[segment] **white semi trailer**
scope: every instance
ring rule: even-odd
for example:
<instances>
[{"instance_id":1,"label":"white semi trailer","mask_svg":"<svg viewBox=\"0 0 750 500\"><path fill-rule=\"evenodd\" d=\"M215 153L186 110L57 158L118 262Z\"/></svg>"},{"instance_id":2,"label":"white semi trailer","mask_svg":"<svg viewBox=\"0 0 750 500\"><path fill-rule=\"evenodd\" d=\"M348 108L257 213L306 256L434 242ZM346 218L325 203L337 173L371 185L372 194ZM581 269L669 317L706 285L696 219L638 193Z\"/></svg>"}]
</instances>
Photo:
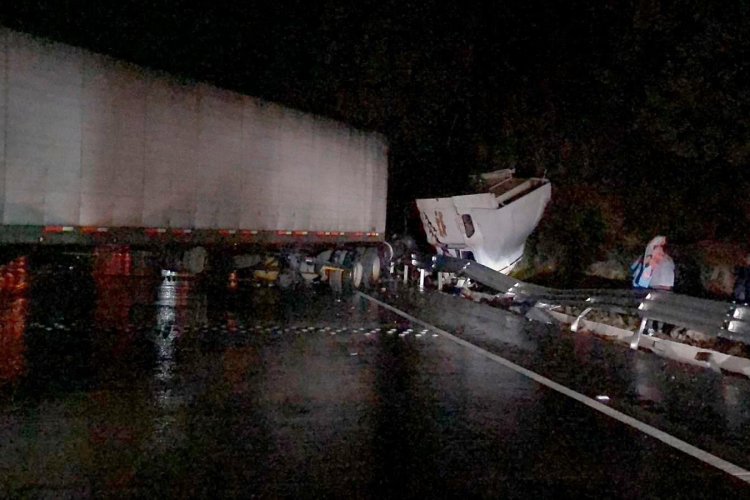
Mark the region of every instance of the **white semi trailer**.
<instances>
[{"instance_id":1,"label":"white semi trailer","mask_svg":"<svg viewBox=\"0 0 750 500\"><path fill-rule=\"evenodd\" d=\"M388 155L387 141L380 135L202 83L186 81L77 48L0 28L0 245L75 244L79 245L177 243L186 246L309 246L317 251L337 248L371 246L383 240L385 228Z\"/></svg>"}]
</instances>

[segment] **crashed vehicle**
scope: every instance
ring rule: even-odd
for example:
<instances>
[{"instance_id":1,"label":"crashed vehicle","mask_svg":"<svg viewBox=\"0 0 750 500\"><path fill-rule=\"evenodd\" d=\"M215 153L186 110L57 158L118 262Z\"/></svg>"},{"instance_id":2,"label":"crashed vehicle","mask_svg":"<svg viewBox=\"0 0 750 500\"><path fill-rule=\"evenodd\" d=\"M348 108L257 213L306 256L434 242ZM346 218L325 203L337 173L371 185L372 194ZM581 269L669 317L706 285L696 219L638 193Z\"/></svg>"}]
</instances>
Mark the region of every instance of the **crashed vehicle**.
<instances>
[{"instance_id":1,"label":"crashed vehicle","mask_svg":"<svg viewBox=\"0 0 750 500\"><path fill-rule=\"evenodd\" d=\"M551 197L551 184L547 178L531 178L523 179L514 177L515 169L505 169L481 174L476 178L477 193L450 197L417 199L416 202L428 241L436 250L438 254L473 260L494 270L507 274L522 258L526 240L538 224Z\"/></svg>"},{"instance_id":2,"label":"crashed vehicle","mask_svg":"<svg viewBox=\"0 0 750 500\"><path fill-rule=\"evenodd\" d=\"M354 286L377 282L381 263L373 258L384 247L389 156L389 142L381 134L203 83L192 82L79 49L0 27L0 251L3 265L32 252L78 252L98 261L107 275L134 275L167 271L165 279L188 273L234 287L245 281L263 284L335 279Z\"/></svg>"}]
</instances>

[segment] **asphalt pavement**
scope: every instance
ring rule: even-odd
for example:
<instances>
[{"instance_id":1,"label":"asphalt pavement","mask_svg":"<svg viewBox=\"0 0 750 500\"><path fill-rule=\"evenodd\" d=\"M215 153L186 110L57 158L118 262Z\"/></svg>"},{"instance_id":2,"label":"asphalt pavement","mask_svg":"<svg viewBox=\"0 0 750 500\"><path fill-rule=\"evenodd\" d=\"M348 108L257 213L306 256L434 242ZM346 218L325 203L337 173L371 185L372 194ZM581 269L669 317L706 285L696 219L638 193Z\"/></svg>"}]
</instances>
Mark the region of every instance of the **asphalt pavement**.
<instances>
[{"instance_id":1,"label":"asphalt pavement","mask_svg":"<svg viewBox=\"0 0 750 500\"><path fill-rule=\"evenodd\" d=\"M92 497L127 496L281 498L538 498L714 498L747 496L744 482L503 365L483 352L509 359L588 396L608 396L610 405L664 429L744 467L747 445L741 433L747 421L745 380L726 383L722 377L664 363L595 338L572 336L505 311L489 311L448 296L402 293L386 299L425 322L415 323L363 297L311 290L254 289L241 294L207 293L194 284L132 278L84 278L37 281L26 297L3 297L3 331L3 364L15 368L0 371L0 492L9 497ZM715 426L708 438L696 436L704 426ZM472 349L453 341L452 335L472 343Z\"/></svg>"}]
</instances>

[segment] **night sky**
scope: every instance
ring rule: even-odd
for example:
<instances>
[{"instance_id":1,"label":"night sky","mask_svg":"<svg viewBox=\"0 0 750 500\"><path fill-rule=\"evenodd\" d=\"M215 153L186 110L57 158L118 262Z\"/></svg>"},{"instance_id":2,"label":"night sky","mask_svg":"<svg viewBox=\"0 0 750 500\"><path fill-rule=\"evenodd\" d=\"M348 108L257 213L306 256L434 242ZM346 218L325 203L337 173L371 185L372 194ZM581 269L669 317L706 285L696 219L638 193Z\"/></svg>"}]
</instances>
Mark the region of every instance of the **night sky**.
<instances>
[{"instance_id":1,"label":"night sky","mask_svg":"<svg viewBox=\"0 0 750 500\"><path fill-rule=\"evenodd\" d=\"M389 229L397 232L413 198L461 193L469 189L469 174L515 166L520 174L548 174L556 187L554 208L561 214L586 208L602 221L605 234L663 230L679 241L746 238L750 208L747 165L750 158L750 25L750 2L662 1L495 1L439 3L388 0L344 1L207 2L199 8L186 1L135 0L115 2L20 0L2 3L0 22L8 27L93 50L142 65L218 85L385 134L391 146Z\"/></svg>"}]
</instances>

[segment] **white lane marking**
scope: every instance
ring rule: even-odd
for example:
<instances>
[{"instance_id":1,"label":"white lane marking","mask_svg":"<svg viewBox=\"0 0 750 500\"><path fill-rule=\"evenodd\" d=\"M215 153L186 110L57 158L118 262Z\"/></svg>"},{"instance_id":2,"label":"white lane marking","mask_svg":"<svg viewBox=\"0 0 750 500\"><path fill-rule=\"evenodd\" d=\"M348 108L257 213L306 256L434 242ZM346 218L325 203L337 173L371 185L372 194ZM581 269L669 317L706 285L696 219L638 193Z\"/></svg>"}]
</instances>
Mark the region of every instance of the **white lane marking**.
<instances>
[{"instance_id":1,"label":"white lane marking","mask_svg":"<svg viewBox=\"0 0 750 500\"><path fill-rule=\"evenodd\" d=\"M578 401L598 411L661 441L666 444L703 462L736 477L745 482L750 483L750 471L694 446L689 443L658 429L573 390L477 346L433 325L425 322L411 315L364 293L358 291L359 295L399 315L412 322L438 332L454 342L471 350L558 392Z\"/></svg>"}]
</instances>

